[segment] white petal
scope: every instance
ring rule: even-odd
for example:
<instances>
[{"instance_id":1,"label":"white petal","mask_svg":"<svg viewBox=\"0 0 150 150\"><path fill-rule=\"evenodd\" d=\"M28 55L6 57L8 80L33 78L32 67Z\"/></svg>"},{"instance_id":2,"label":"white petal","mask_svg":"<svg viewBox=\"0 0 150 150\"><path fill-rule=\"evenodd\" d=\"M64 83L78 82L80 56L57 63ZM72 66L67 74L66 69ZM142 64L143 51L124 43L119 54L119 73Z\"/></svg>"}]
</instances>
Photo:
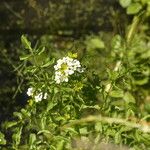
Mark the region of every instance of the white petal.
<instances>
[{"instance_id":1,"label":"white petal","mask_svg":"<svg viewBox=\"0 0 150 150\"><path fill-rule=\"evenodd\" d=\"M28 88L27 93L28 96L32 96L34 91L33 90L32 86L31 88Z\"/></svg>"},{"instance_id":2,"label":"white petal","mask_svg":"<svg viewBox=\"0 0 150 150\"><path fill-rule=\"evenodd\" d=\"M56 64L54 67L55 70L58 70L58 66Z\"/></svg>"},{"instance_id":3,"label":"white petal","mask_svg":"<svg viewBox=\"0 0 150 150\"><path fill-rule=\"evenodd\" d=\"M65 78L64 81L67 82L68 82L68 78Z\"/></svg>"},{"instance_id":4,"label":"white petal","mask_svg":"<svg viewBox=\"0 0 150 150\"><path fill-rule=\"evenodd\" d=\"M43 99L47 99L48 94L46 93L45 92Z\"/></svg>"}]
</instances>

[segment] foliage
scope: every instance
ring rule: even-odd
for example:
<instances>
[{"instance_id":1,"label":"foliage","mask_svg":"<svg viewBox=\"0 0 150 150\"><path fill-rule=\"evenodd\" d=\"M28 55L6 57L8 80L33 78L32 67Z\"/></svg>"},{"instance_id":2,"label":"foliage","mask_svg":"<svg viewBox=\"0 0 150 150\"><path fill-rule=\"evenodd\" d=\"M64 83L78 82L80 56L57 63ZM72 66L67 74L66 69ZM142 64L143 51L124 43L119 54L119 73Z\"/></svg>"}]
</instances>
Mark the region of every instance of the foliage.
<instances>
[{"instance_id":1,"label":"foliage","mask_svg":"<svg viewBox=\"0 0 150 150\"><path fill-rule=\"evenodd\" d=\"M148 0L119 0L120 3L122 7L126 8L126 10L127 14L132 15L136 14L144 10L145 11L146 11L146 15L149 16L150 16L150 1ZM146 6L146 9L145 8Z\"/></svg>"},{"instance_id":2,"label":"foliage","mask_svg":"<svg viewBox=\"0 0 150 150\"><path fill-rule=\"evenodd\" d=\"M149 145L149 133L150 129L147 123L145 126L145 124L149 116L147 111L140 106L147 103L145 100L149 93L147 93L145 88L148 88L150 72L149 68L149 44L145 41L143 37L135 36L130 46L126 44L124 40L117 34L112 40L112 50L110 55L113 59L109 63L116 63L114 70L107 68L107 73L105 79L100 78L98 74L96 75L86 68L85 72L82 75L77 73L70 76L68 82L57 84L54 80L54 65L56 64L56 60L50 56L48 54L44 47L40 47L32 48L31 44L24 35L22 38L22 43L27 54L20 57L22 64L26 64L25 68L21 69L24 76L28 82L28 87L32 86L37 91L42 91L48 94L48 98L36 103L35 98L30 98L27 105L19 112L14 112L15 120L3 124L4 128L12 132L12 140L11 147L14 149L71 149L72 140L78 137L86 137L93 136L95 145L103 139L106 142L113 142L117 144L124 144L137 149L146 149ZM104 44L100 40L100 46L97 47L99 40L98 38L93 38L92 42L93 46L89 49L104 48ZM76 55L69 53L70 58L76 56ZM97 116L89 117L87 116L92 114ZM127 121L122 121L118 119L124 119ZM95 114L100 114L103 116L98 116ZM110 118L105 118L106 115Z\"/></svg>"},{"instance_id":3,"label":"foliage","mask_svg":"<svg viewBox=\"0 0 150 150\"><path fill-rule=\"evenodd\" d=\"M120 0L120 5L127 9L127 14L134 15L132 22L124 29L125 35L102 32L97 34L87 35L78 39L62 41L56 41L56 37L51 35L43 35L37 42L28 36L22 35L21 40L22 45L21 49L19 65L12 63L14 68L17 73L18 81L22 81L18 85L16 92L23 90L28 94L28 99L26 105L18 110L13 112L13 118L2 123L0 135L0 149L29 150L35 150L48 149L52 150L75 149L100 149L104 143L112 146L119 145L116 149L120 147L125 148L131 148L137 150L141 149L146 150L150 149L150 127L149 123L150 119L150 107L149 103L150 99L150 41L144 29L140 25L143 15L147 20L149 3L150 2L141 0ZM63 76L67 75L67 80L61 80L61 82L56 82L56 74L59 70ZM68 68L69 63L74 61L78 63L77 67L71 64ZM81 72L76 70L80 67L80 62L83 69ZM37 94L40 94L40 100L36 100ZM73 71L67 74L66 70ZM65 1L65 3L71 3L71 1ZM66 64L66 57L69 61ZM87 10L91 8L83 7ZM96 4L90 1L93 5Z\"/></svg>"}]
</instances>

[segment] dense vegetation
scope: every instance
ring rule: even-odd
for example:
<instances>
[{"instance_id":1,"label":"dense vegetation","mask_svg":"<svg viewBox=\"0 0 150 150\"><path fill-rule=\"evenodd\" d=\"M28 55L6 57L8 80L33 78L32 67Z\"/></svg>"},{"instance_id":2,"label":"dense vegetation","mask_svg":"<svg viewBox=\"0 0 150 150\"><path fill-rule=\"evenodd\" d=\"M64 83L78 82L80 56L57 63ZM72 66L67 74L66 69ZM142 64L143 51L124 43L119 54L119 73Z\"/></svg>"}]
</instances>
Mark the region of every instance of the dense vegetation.
<instances>
[{"instance_id":1,"label":"dense vegetation","mask_svg":"<svg viewBox=\"0 0 150 150\"><path fill-rule=\"evenodd\" d=\"M22 1L16 0L15 2L2 0L0 8L0 14L1 18L0 25L0 84L0 103L1 107L0 114L1 121L0 132L0 149L5 150L13 149L16 150L60 150L70 149L80 150L119 149L150 150L150 50L150 0L144 0L64 0L60 2L53 0L26 0Z\"/></svg>"}]
</instances>

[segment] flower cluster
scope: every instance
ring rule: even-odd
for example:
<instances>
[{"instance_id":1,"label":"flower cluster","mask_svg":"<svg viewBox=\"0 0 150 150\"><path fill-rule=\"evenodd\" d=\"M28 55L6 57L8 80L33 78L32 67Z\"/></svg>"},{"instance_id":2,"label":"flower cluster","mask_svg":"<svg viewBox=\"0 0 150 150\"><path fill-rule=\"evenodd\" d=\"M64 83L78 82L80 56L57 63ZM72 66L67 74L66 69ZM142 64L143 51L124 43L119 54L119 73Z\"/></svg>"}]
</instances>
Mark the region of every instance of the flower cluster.
<instances>
[{"instance_id":1,"label":"flower cluster","mask_svg":"<svg viewBox=\"0 0 150 150\"><path fill-rule=\"evenodd\" d=\"M47 99L47 93L44 94L41 92L37 94L35 94L35 90L32 87L28 88L27 93L28 96L34 97L35 100L35 102L38 102L41 101L42 99ZM35 94L35 95L34 95Z\"/></svg>"},{"instance_id":2,"label":"flower cluster","mask_svg":"<svg viewBox=\"0 0 150 150\"><path fill-rule=\"evenodd\" d=\"M68 82L68 79L69 75L75 74L73 73L76 71L77 71L81 73L83 72L83 68L82 70L80 62L76 59L71 58L67 56L68 57L64 57L61 59L57 60L57 64L54 66L55 72L56 70L55 75L55 79L54 79L56 82L58 84L62 82Z\"/></svg>"}]
</instances>

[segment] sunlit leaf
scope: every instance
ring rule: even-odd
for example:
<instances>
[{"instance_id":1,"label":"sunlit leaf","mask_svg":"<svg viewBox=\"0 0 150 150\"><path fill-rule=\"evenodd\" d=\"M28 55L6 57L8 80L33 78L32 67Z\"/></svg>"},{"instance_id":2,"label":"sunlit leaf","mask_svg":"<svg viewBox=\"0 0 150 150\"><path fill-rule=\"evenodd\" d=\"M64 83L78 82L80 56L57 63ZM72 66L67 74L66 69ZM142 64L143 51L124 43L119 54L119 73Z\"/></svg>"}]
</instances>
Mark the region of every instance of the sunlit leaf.
<instances>
[{"instance_id":1,"label":"sunlit leaf","mask_svg":"<svg viewBox=\"0 0 150 150\"><path fill-rule=\"evenodd\" d=\"M134 97L133 97L131 93L127 92L124 94L124 95L123 99L128 103L135 103L136 102Z\"/></svg>"},{"instance_id":2,"label":"sunlit leaf","mask_svg":"<svg viewBox=\"0 0 150 150\"><path fill-rule=\"evenodd\" d=\"M112 97L117 98L122 98L124 96L124 92L121 90L114 90L112 91L111 91L109 95Z\"/></svg>"},{"instance_id":3,"label":"sunlit leaf","mask_svg":"<svg viewBox=\"0 0 150 150\"><path fill-rule=\"evenodd\" d=\"M125 8L129 6L131 4L131 0L119 0L120 5Z\"/></svg>"},{"instance_id":4,"label":"sunlit leaf","mask_svg":"<svg viewBox=\"0 0 150 150\"><path fill-rule=\"evenodd\" d=\"M130 5L129 6L127 9L127 14L135 14L139 12L142 8L142 5L139 3L133 3Z\"/></svg>"},{"instance_id":5,"label":"sunlit leaf","mask_svg":"<svg viewBox=\"0 0 150 150\"><path fill-rule=\"evenodd\" d=\"M31 50L32 49L31 46L31 42L29 41L28 40L25 35L22 35L21 37L21 41L24 47L27 49Z\"/></svg>"},{"instance_id":6,"label":"sunlit leaf","mask_svg":"<svg viewBox=\"0 0 150 150\"><path fill-rule=\"evenodd\" d=\"M5 145L6 143L6 141L3 133L0 132L0 145Z\"/></svg>"}]
</instances>

